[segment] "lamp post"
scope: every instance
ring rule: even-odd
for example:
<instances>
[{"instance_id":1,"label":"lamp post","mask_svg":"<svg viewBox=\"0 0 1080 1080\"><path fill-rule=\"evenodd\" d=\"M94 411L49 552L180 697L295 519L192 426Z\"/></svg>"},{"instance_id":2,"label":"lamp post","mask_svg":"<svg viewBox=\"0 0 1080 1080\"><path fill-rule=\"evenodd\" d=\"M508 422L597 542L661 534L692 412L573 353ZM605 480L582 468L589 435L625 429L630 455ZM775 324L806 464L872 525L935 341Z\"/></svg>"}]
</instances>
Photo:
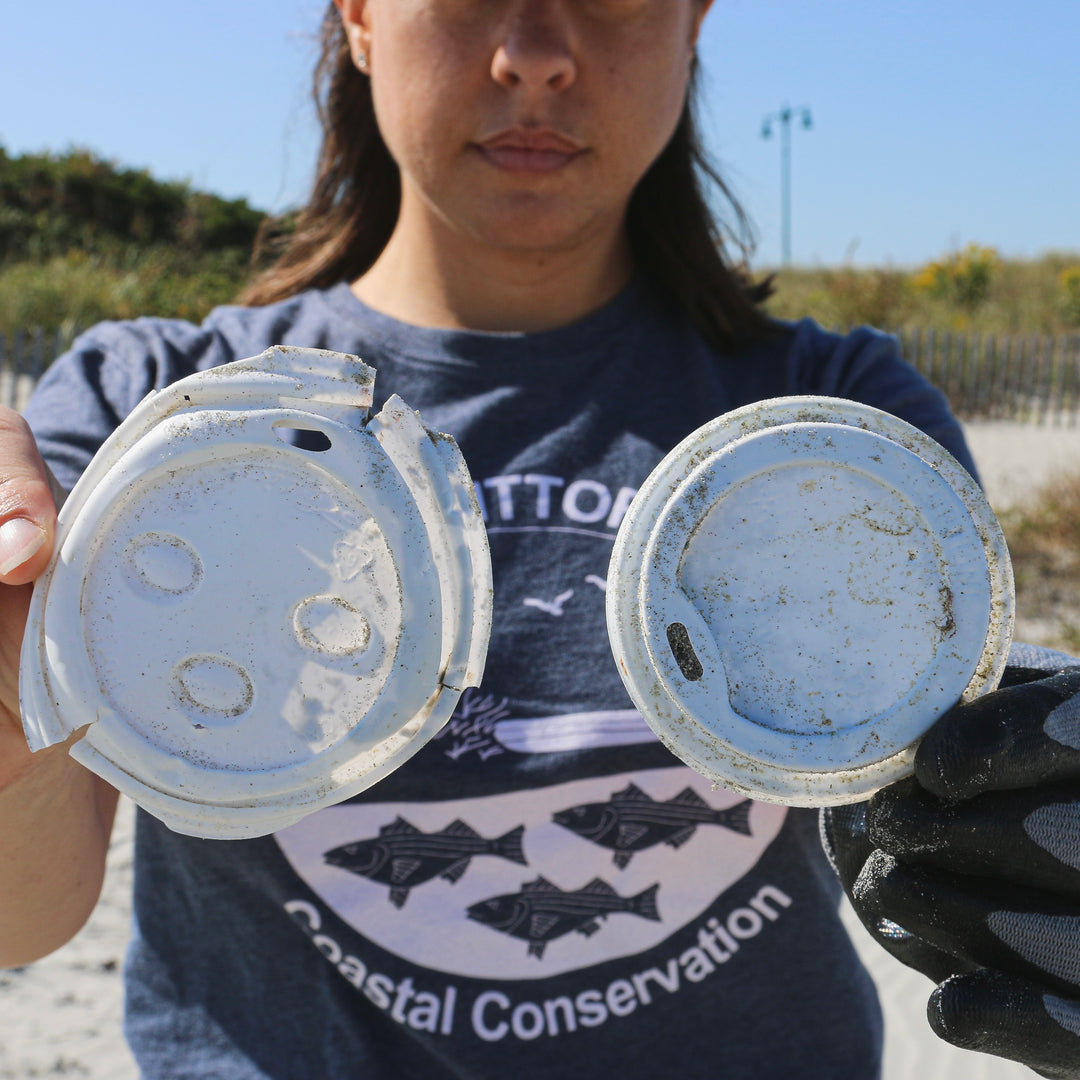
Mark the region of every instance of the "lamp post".
<instances>
[{"instance_id":1,"label":"lamp post","mask_svg":"<svg viewBox=\"0 0 1080 1080\"><path fill-rule=\"evenodd\" d=\"M781 131L781 207L782 229L782 265L790 265L791 258L791 124L794 117L798 114L803 130L810 130L813 125L809 106L791 107L785 104L779 111L769 114L764 118L761 133L763 139L771 138L773 123L779 122Z\"/></svg>"}]
</instances>

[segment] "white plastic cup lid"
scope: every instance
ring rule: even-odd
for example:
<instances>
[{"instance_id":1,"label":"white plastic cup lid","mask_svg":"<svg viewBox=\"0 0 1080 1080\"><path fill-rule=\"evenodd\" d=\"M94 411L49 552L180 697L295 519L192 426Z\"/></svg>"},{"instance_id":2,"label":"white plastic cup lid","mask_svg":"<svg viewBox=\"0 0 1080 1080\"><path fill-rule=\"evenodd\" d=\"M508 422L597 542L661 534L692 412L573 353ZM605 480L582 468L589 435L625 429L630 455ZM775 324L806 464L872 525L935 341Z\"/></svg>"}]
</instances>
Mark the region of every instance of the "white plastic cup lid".
<instances>
[{"instance_id":1,"label":"white plastic cup lid","mask_svg":"<svg viewBox=\"0 0 1080 1080\"><path fill-rule=\"evenodd\" d=\"M674 754L717 783L762 800L810 806L857 801L912 771L915 746L928 727L950 707L996 687L1005 663L1013 625L1013 581L1008 553L998 521L972 478L935 440L890 414L840 398L789 397L761 402L728 413L691 434L661 462L640 490L621 526L610 563L607 600L609 638L624 684L644 717Z\"/></svg>"},{"instance_id":2,"label":"white plastic cup lid","mask_svg":"<svg viewBox=\"0 0 1080 1080\"><path fill-rule=\"evenodd\" d=\"M214 839L260 836L360 792L406 760L444 725L465 686L479 685L491 627L491 571L484 526L464 462L452 438L431 431L395 396L374 418L369 415L375 371L353 356L277 346L256 357L195 374L145 398L97 453L61 510L54 559L34 591L21 659L21 703L27 740L37 750L90 725L70 753L175 830Z\"/></svg>"}]
</instances>

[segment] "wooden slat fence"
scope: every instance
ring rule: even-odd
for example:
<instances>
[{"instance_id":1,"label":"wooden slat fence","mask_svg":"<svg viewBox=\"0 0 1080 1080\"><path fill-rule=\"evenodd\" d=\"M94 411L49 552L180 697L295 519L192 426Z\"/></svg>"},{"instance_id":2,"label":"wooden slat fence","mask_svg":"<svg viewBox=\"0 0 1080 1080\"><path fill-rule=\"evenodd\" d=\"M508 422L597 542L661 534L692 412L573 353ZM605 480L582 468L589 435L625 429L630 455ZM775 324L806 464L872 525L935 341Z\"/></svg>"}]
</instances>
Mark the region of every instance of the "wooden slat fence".
<instances>
[{"instance_id":1,"label":"wooden slat fence","mask_svg":"<svg viewBox=\"0 0 1080 1080\"><path fill-rule=\"evenodd\" d=\"M910 329L898 332L904 357L945 392L954 411L963 419L1007 419L1032 424L1077 427L1080 422L1080 332L1055 336L1002 336L954 333L923 329Z\"/></svg>"},{"instance_id":2,"label":"wooden slat fence","mask_svg":"<svg viewBox=\"0 0 1080 1080\"><path fill-rule=\"evenodd\" d=\"M46 331L39 328L20 330L9 336L0 333L0 404L21 410L25 405L39 377L53 360L68 348L78 331L70 326L52 331Z\"/></svg>"},{"instance_id":3,"label":"wooden slat fence","mask_svg":"<svg viewBox=\"0 0 1080 1080\"><path fill-rule=\"evenodd\" d=\"M1031 424L1080 427L1080 332L1056 336L1003 336L956 333L931 329L905 329L897 332L904 357L945 392L955 412L963 419L1007 419ZM69 327L57 331L23 330L9 336L0 334L0 404L22 409L41 372L68 346L78 331Z\"/></svg>"}]
</instances>

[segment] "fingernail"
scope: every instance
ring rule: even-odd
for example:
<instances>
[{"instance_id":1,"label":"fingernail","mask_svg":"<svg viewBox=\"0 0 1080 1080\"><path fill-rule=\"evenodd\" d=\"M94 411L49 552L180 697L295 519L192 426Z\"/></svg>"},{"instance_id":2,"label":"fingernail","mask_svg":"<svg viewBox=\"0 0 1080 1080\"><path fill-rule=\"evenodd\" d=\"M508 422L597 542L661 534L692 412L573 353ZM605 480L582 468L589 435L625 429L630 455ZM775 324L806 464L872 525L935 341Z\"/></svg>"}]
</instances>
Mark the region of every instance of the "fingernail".
<instances>
[{"instance_id":1,"label":"fingernail","mask_svg":"<svg viewBox=\"0 0 1080 1080\"><path fill-rule=\"evenodd\" d=\"M27 561L40 549L46 538L45 532L38 526L26 518L12 518L0 525L0 575L6 575Z\"/></svg>"}]
</instances>

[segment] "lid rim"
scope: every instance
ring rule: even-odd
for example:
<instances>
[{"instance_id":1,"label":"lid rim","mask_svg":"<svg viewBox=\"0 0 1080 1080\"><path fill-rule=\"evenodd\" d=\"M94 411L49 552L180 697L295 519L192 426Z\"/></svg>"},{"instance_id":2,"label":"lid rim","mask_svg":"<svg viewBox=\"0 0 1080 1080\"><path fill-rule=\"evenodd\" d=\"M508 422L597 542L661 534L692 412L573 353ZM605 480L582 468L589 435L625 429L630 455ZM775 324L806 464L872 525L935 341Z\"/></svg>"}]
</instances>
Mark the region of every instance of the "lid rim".
<instances>
[{"instance_id":1,"label":"lid rim","mask_svg":"<svg viewBox=\"0 0 1080 1080\"><path fill-rule=\"evenodd\" d=\"M944 485L956 503L952 513L980 558L949 563L966 621L974 594L979 619L986 617L986 632L968 633L973 657L966 657L936 696L931 721L957 702L994 688L1004 666L1012 630L1012 581L1007 549L996 518L969 474L940 445L899 418L845 399L788 397L743 407L710 422L679 444L650 474L624 519L612 551L607 600L608 633L623 682L644 717L668 748L710 779L764 800L816 805L864 797L910 771L914 746L929 722L906 717L909 707L924 697L938 676L926 668L903 700L840 733L790 735L740 715L728 702L727 675L710 630L688 597L671 607L684 593L678 569L689 542L714 504L709 496L726 489L716 472L731 468L731 451L755 439L790 439L813 428L819 440L851 441L866 433L904 450L927 483ZM687 614L680 621L699 628L701 673L695 681L679 671L664 633L669 610ZM891 717L894 733L878 756L864 744L873 732L865 726ZM853 768L827 765L861 743ZM790 753L793 741L805 751L816 740L820 750L815 757ZM749 724L770 737L740 744ZM773 745L775 752L759 755L763 743ZM935 647L936 664L947 655ZM790 445L789 459L801 460ZM941 527L940 512L932 520Z\"/></svg>"},{"instance_id":2,"label":"lid rim","mask_svg":"<svg viewBox=\"0 0 1080 1080\"><path fill-rule=\"evenodd\" d=\"M491 626L491 570L485 530L464 460L451 437L431 431L397 398L367 423L374 371L354 357L314 350L272 349L258 357L197 373L147 397L106 441L73 490L60 516L53 559L34 589L20 664L21 705L28 742L37 750L90 725L70 753L177 831L218 839L262 835L365 789L409 758L447 722L464 687L479 684ZM247 767L200 763L190 729L178 720L168 721L163 739L147 740L141 715L112 707L88 636L97 622L85 590L104 556L115 564L100 573L123 574L130 538L101 526L110 519L123 531L126 510L135 529L151 528L155 493L174 491L178 470L192 469L201 518L213 513L213 490L250 499L267 513L245 515L242 504L229 503L230 525L242 539L244 521L260 521L285 507L302 529L304 502L266 502L275 484L244 488L245 470L236 460L252 462L251 478L279 465L295 476L282 489L306 491L314 474L350 493L386 546L374 588L376 601L392 576L397 595L393 646L370 701L366 697L322 750L263 768L256 753ZM257 652L197 649L202 700L228 718L218 745L227 746L232 727L258 714L260 692L282 702L296 689L294 661L256 659L279 631L297 652L295 618L274 621L268 592L267 607L205 603L224 620L251 619L234 630ZM229 580L255 549L203 530L196 543L214 536L217 580ZM328 448L315 452L281 442L275 428L299 422L330 434ZM124 634L142 633L138 615L115 618L103 607L117 638L109 648L124 667ZM315 646L325 639L330 673L340 681L365 674L332 651L337 638L315 635ZM337 634L333 602L339 555L336 545L319 598L331 600L326 633ZM363 634L359 647L344 639L342 647L367 649L373 629L366 613L342 632ZM237 714L230 704L237 678L246 680L255 703ZM318 511L325 539L353 520ZM169 551L160 565L166 592L175 579ZM186 602L181 598L165 620L183 624ZM179 649L199 628L182 626L175 640ZM323 653L302 651L305 666L318 665ZM110 603L132 604L120 585ZM286 616L305 600L285 597ZM277 539L277 530L257 537L260 546ZM196 559L211 557L185 541ZM324 704L337 710L337 688ZM276 723L295 727L283 710ZM144 518L139 497L151 498ZM207 579L197 564L200 591Z\"/></svg>"}]
</instances>

